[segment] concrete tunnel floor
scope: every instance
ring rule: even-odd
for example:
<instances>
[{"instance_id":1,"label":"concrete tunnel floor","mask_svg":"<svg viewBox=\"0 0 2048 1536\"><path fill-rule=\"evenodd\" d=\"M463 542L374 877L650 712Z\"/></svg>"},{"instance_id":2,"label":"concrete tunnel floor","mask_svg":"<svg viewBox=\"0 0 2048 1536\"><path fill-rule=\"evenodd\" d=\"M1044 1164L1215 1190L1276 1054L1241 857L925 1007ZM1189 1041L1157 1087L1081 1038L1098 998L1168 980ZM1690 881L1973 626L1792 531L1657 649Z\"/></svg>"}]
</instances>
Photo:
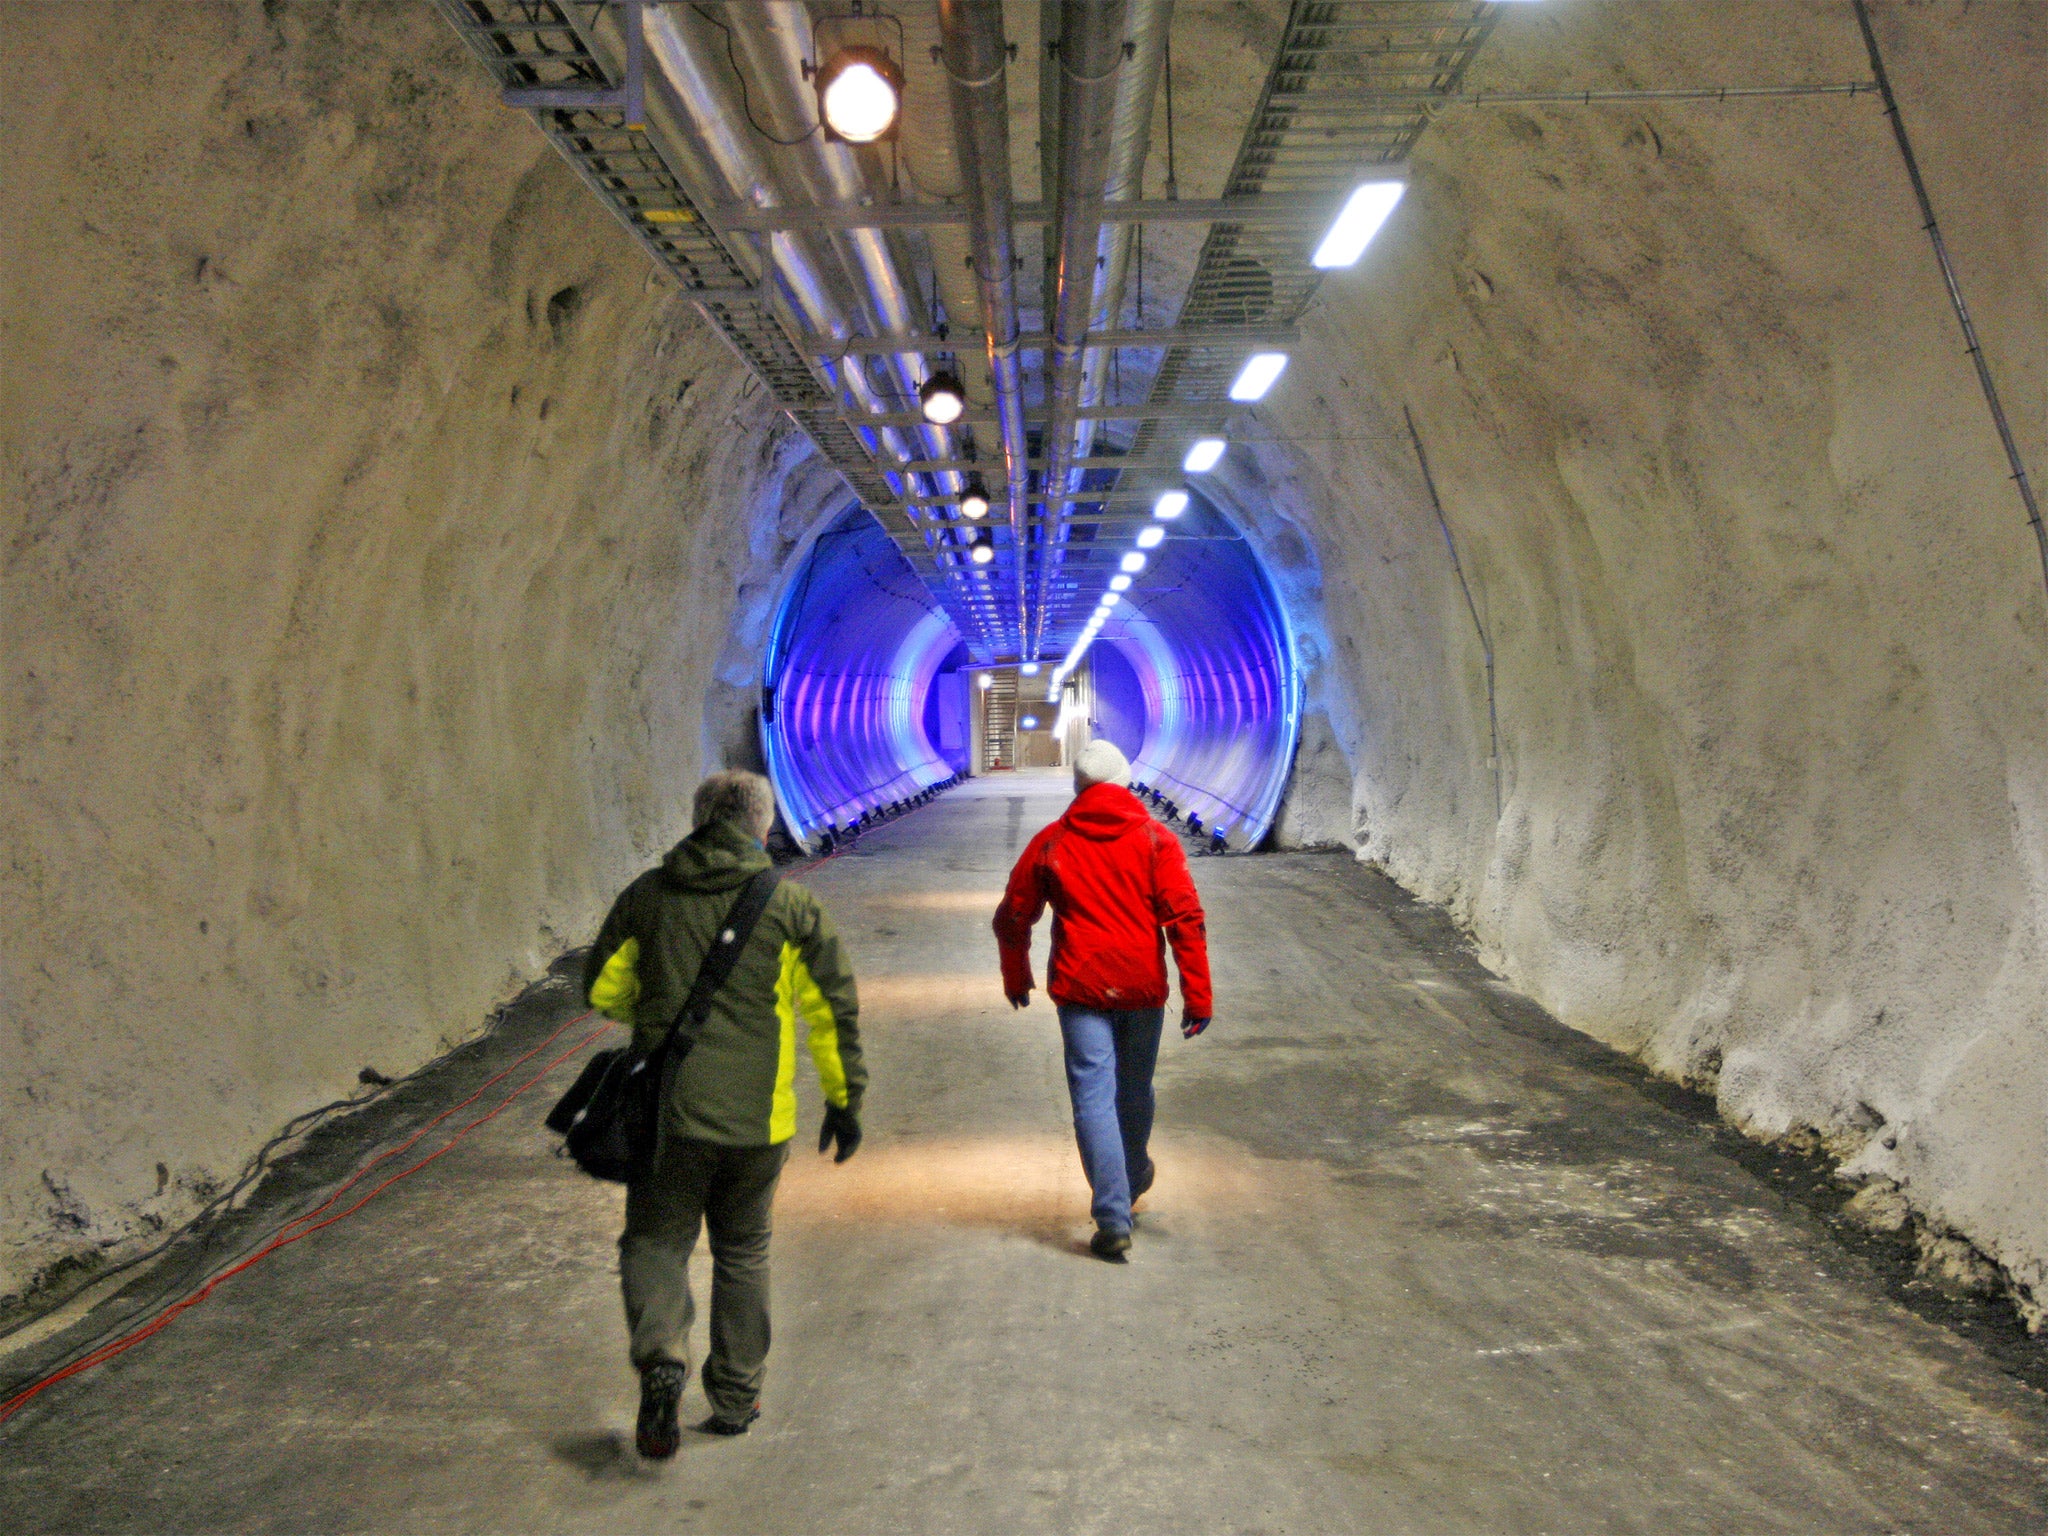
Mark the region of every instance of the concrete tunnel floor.
<instances>
[{"instance_id":1,"label":"concrete tunnel floor","mask_svg":"<svg viewBox=\"0 0 2048 1536\"><path fill-rule=\"evenodd\" d=\"M1905 1308L1810 1215L1725 1154L1725 1132L1659 1102L1640 1074L1486 976L1443 918L1343 855L1198 858L1193 865L1210 917L1220 1016L1209 1037L1187 1044L1170 1028L1160 1067L1159 1176L1126 1267L1093 1261L1051 1008L1012 1014L1001 994L987 922L1012 857L1068 797L1053 774L980 779L801 874L836 914L859 966L872 1081L866 1147L843 1168L815 1158L815 1082L777 1208L775 1341L763 1420L738 1441L690 1435L672 1466L637 1461L613 1257L622 1197L555 1158L540 1117L573 1061L445 1157L338 1226L277 1255L109 1367L47 1393L0 1434L4 1525L19 1531L2032 1532L2048 1517L2048 1410L1973 1343ZM457 1097L580 1010L562 984L540 988L433 1090ZM343 1167L369 1151L357 1127Z\"/></svg>"}]
</instances>

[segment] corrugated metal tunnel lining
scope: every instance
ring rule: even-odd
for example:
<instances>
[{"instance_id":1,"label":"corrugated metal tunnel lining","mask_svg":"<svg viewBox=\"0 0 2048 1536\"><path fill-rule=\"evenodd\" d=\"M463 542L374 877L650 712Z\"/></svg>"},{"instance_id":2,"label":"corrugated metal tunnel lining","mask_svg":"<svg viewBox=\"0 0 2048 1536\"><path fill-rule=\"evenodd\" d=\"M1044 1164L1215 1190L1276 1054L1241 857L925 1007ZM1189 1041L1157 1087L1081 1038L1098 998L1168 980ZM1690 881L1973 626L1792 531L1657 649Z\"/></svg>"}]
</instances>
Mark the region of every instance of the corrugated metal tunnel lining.
<instances>
[{"instance_id":1,"label":"corrugated metal tunnel lining","mask_svg":"<svg viewBox=\"0 0 2048 1536\"><path fill-rule=\"evenodd\" d=\"M1094 670L1092 731L1114 739L1132 760L1134 780L1156 790L1236 848L1256 847L1271 826L1286 786L1299 729L1301 685L1286 617L1273 585L1250 546L1213 506L1198 497L1154 554L1146 586L1127 592L1088 654ZM856 505L828 525L790 576L774 621L763 674L762 746L789 831L808 845L870 811L915 794L966 766L964 752L948 752L936 684L967 660L961 637L877 522ZM1026 681L1019 708L1056 707L1047 674Z\"/></svg>"}]
</instances>

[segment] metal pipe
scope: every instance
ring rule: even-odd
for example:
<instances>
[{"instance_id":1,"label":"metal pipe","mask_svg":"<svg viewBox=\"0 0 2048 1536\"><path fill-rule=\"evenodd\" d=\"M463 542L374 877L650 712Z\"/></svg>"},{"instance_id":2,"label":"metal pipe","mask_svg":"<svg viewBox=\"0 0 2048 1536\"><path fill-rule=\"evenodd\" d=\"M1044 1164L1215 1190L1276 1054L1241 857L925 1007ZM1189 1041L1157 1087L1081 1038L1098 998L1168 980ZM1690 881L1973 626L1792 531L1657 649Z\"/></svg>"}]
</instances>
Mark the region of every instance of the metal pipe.
<instances>
[{"instance_id":1,"label":"metal pipe","mask_svg":"<svg viewBox=\"0 0 2048 1536\"><path fill-rule=\"evenodd\" d=\"M2036 540L2043 569L2044 584L2048 584L2048 536L2028 473L2011 429L1969 311L1892 89L1865 1L1853 0L1854 11L1867 49L1875 80L1918 205L1976 374Z\"/></svg>"},{"instance_id":2,"label":"metal pipe","mask_svg":"<svg viewBox=\"0 0 2048 1536\"><path fill-rule=\"evenodd\" d=\"M1046 327L1052 338L1048 367L1047 486L1064 487L1077 447L1075 440L1087 333L1095 296L1094 276L1102 220L1094 205L1104 194L1117 81L1124 62L1121 43L1126 7L1122 0L1064 0L1057 57L1060 133L1055 197L1058 213L1051 279L1052 301ZM1053 562L1047 553L1038 560L1038 608L1042 610ZM1037 612L1025 655L1034 660L1044 637L1043 612Z\"/></svg>"},{"instance_id":3,"label":"metal pipe","mask_svg":"<svg viewBox=\"0 0 2048 1536\"><path fill-rule=\"evenodd\" d=\"M1031 625L1025 563L1025 502L1029 456L1025 425L1011 221L1011 177L1005 49L1000 9L972 0L940 0L939 17L957 152L970 215L970 232L999 439L1005 465L1007 516L1013 539L1018 653L1024 655Z\"/></svg>"},{"instance_id":4,"label":"metal pipe","mask_svg":"<svg viewBox=\"0 0 2048 1536\"><path fill-rule=\"evenodd\" d=\"M781 180L742 126L746 120L740 104L732 99L708 54L681 28L669 7L650 8L645 25L648 48L672 92L678 124L687 130L707 167L727 183L734 197L756 207L772 207L789 201ZM810 331L844 335L853 329L845 316L844 299L799 234L779 231L767 237L766 266ZM893 402L880 397L860 367L826 364L826 375L840 394L858 405L868 427L895 461L930 456L932 444L923 437L905 435L923 425L919 416L892 411ZM964 607L970 607L970 588L956 575L951 581ZM911 489L905 479L898 475L898 496Z\"/></svg>"}]
</instances>

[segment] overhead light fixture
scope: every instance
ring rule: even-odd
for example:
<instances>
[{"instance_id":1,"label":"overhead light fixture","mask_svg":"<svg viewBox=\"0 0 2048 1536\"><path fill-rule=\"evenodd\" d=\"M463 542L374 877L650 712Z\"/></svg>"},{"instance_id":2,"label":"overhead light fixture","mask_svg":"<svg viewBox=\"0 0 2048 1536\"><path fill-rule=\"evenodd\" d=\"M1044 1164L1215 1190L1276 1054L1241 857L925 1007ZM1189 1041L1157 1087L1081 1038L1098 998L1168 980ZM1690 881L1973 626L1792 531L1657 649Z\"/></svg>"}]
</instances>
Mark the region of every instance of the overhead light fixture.
<instances>
[{"instance_id":1,"label":"overhead light fixture","mask_svg":"<svg viewBox=\"0 0 2048 1536\"><path fill-rule=\"evenodd\" d=\"M920 386L919 395L921 411L926 421L936 425L948 425L958 420L965 411L964 390L958 377L951 372L941 371L933 374Z\"/></svg>"},{"instance_id":2,"label":"overhead light fixture","mask_svg":"<svg viewBox=\"0 0 2048 1536\"><path fill-rule=\"evenodd\" d=\"M1124 553L1119 563L1121 571L1128 573L1134 573L1144 570L1148 558L1142 553L1135 551Z\"/></svg>"},{"instance_id":3,"label":"overhead light fixture","mask_svg":"<svg viewBox=\"0 0 2048 1536\"><path fill-rule=\"evenodd\" d=\"M1204 473L1214 468L1225 452L1227 445L1225 440L1218 438L1202 438L1191 445L1183 461L1184 471L1191 473Z\"/></svg>"},{"instance_id":4,"label":"overhead light fixture","mask_svg":"<svg viewBox=\"0 0 2048 1536\"><path fill-rule=\"evenodd\" d=\"M1262 399L1285 369L1289 360L1288 353L1260 352L1249 356L1231 386L1228 394L1232 400L1243 402L1255 402Z\"/></svg>"},{"instance_id":5,"label":"overhead light fixture","mask_svg":"<svg viewBox=\"0 0 2048 1536\"><path fill-rule=\"evenodd\" d=\"M1036 729L1039 723L1038 718L1034 715L1025 715L1020 720L1019 725L1027 731Z\"/></svg>"},{"instance_id":6,"label":"overhead light fixture","mask_svg":"<svg viewBox=\"0 0 2048 1536\"><path fill-rule=\"evenodd\" d=\"M1035 676L1041 671L1040 663L1034 662L1026 662L1021 664L1019 670L1023 676Z\"/></svg>"},{"instance_id":7,"label":"overhead light fixture","mask_svg":"<svg viewBox=\"0 0 2048 1536\"><path fill-rule=\"evenodd\" d=\"M1128 575L1118 575L1111 578L1110 584L1111 594L1120 594L1129 590L1132 584L1132 578Z\"/></svg>"},{"instance_id":8,"label":"overhead light fixture","mask_svg":"<svg viewBox=\"0 0 2048 1536\"><path fill-rule=\"evenodd\" d=\"M1405 192L1405 183L1398 181L1365 182L1353 191L1311 258L1312 265L1319 269L1348 268L1356 263L1369 243L1388 219Z\"/></svg>"},{"instance_id":9,"label":"overhead light fixture","mask_svg":"<svg viewBox=\"0 0 2048 1536\"><path fill-rule=\"evenodd\" d=\"M979 674L978 681L978 685L980 689L985 690L992 688L993 684L993 679L992 674L987 673Z\"/></svg>"},{"instance_id":10,"label":"overhead light fixture","mask_svg":"<svg viewBox=\"0 0 2048 1536\"><path fill-rule=\"evenodd\" d=\"M1143 529L1137 534L1135 542L1140 549L1154 549L1165 540L1166 531L1163 527L1155 525Z\"/></svg>"},{"instance_id":11,"label":"overhead light fixture","mask_svg":"<svg viewBox=\"0 0 2048 1536\"><path fill-rule=\"evenodd\" d=\"M990 501L984 480L979 473L973 473L968 476L965 488L960 498L959 507L963 516L969 519L979 519L987 515L990 507Z\"/></svg>"},{"instance_id":12,"label":"overhead light fixture","mask_svg":"<svg viewBox=\"0 0 2048 1536\"><path fill-rule=\"evenodd\" d=\"M1185 510L1190 499L1187 491L1175 489L1164 492L1155 502L1153 510L1154 517L1163 520L1169 520L1179 517Z\"/></svg>"},{"instance_id":13,"label":"overhead light fixture","mask_svg":"<svg viewBox=\"0 0 2048 1536\"><path fill-rule=\"evenodd\" d=\"M992 543L978 542L972 547L971 558L976 565L988 565L993 561L995 553Z\"/></svg>"},{"instance_id":14,"label":"overhead light fixture","mask_svg":"<svg viewBox=\"0 0 2048 1536\"><path fill-rule=\"evenodd\" d=\"M899 126L904 79L901 67L883 50L859 44L840 48L813 77L826 140L866 145L895 138Z\"/></svg>"}]
</instances>

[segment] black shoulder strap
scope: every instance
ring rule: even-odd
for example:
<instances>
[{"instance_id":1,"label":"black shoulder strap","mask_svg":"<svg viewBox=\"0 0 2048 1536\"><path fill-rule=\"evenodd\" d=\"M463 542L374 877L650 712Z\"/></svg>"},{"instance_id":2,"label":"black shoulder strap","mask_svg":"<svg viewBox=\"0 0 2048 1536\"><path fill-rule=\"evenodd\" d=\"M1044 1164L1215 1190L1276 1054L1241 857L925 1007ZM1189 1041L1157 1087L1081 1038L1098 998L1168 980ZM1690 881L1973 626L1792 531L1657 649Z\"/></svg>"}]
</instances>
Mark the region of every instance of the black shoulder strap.
<instances>
[{"instance_id":1,"label":"black shoulder strap","mask_svg":"<svg viewBox=\"0 0 2048 1536\"><path fill-rule=\"evenodd\" d=\"M671 1038L677 1031L687 1029L692 1036L702 1025L717 992L725 984L739 956L779 885L779 877L772 867L755 874L743 888L700 966L691 993L671 1026Z\"/></svg>"}]
</instances>

